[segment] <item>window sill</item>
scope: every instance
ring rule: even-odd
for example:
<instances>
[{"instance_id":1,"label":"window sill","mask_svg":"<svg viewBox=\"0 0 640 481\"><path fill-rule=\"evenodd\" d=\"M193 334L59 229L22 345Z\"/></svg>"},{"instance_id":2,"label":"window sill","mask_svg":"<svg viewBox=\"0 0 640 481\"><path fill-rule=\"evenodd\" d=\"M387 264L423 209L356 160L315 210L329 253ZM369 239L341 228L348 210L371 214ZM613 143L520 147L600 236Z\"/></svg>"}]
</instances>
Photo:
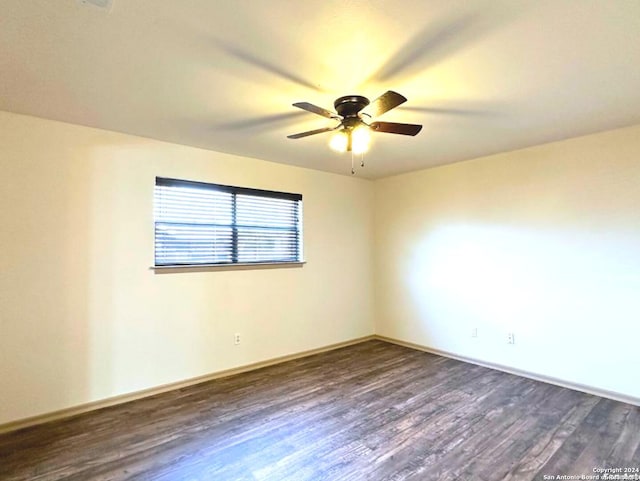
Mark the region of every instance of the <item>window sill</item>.
<instances>
[{"instance_id":1,"label":"window sill","mask_svg":"<svg viewBox=\"0 0 640 481\"><path fill-rule=\"evenodd\" d=\"M212 271L241 270L264 269L291 268L302 268L307 261L300 261L298 262L272 262L250 263L216 264L190 265L153 266L148 269L155 271L156 274L163 274L185 272Z\"/></svg>"}]
</instances>

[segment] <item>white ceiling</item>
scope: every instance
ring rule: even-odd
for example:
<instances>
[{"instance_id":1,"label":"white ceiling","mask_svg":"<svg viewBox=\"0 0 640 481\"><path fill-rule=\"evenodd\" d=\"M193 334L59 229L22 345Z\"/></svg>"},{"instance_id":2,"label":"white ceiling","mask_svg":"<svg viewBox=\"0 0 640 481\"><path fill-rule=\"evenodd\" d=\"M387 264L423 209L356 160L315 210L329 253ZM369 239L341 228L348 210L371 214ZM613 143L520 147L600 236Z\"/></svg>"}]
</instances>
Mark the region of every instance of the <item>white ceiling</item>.
<instances>
[{"instance_id":1,"label":"white ceiling","mask_svg":"<svg viewBox=\"0 0 640 481\"><path fill-rule=\"evenodd\" d=\"M332 125L330 120L291 107L292 102L307 101L332 110L335 97L358 93L372 99L392 88L409 98L406 104L384 115L381 120L425 124L417 138L377 133L365 167L357 175L374 178L614 128L640 123L640 1L636 0L202 0L114 0L111 11L83 5L77 0L0 0L0 109L278 162L349 174L350 156L328 150L329 133L291 141L285 135Z\"/></svg>"}]
</instances>

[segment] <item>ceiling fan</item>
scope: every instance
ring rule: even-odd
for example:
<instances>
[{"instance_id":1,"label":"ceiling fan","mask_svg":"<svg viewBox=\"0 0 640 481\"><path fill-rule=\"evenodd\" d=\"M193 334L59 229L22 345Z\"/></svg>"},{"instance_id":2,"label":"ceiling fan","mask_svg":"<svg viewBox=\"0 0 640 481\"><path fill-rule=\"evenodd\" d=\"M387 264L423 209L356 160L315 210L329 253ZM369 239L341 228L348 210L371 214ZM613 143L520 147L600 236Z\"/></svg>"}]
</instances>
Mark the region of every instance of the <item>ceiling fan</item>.
<instances>
[{"instance_id":1,"label":"ceiling fan","mask_svg":"<svg viewBox=\"0 0 640 481\"><path fill-rule=\"evenodd\" d=\"M367 149L370 139L370 131L415 136L421 131L423 125L376 121L368 123L364 120L380 116L407 101L405 97L394 91L388 91L372 102L363 96L355 95L344 96L336 99L334 103L335 113L307 102L294 103L293 106L341 122L333 127L327 127L286 136L291 139L296 139L331 131L339 131L331 140L330 146L336 150L343 152L350 151L356 154L364 153Z\"/></svg>"}]
</instances>

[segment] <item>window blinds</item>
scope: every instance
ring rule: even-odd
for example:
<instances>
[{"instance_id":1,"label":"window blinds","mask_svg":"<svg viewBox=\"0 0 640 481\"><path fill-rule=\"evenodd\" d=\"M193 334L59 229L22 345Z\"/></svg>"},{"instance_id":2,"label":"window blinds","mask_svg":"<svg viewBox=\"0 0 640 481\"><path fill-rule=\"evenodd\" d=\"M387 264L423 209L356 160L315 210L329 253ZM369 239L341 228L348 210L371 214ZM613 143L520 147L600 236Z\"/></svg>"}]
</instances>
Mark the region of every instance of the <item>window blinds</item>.
<instances>
[{"instance_id":1,"label":"window blinds","mask_svg":"<svg viewBox=\"0 0 640 481\"><path fill-rule=\"evenodd\" d=\"M155 212L155 266L203 265L245 263L300 262L302 258L301 245L301 225L302 195L163 178L157 177L154 200Z\"/></svg>"}]
</instances>

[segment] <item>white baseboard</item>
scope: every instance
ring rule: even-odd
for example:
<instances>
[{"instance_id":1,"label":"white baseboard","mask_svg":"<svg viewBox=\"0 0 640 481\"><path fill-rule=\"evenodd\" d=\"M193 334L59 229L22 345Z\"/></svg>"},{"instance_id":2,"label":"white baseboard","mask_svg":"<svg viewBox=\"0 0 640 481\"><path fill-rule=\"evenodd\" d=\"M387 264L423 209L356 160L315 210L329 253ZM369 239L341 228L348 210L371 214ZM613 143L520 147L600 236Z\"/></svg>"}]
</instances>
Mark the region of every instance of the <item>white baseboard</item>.
<instances>
[{"instance_id":1,"label":"white baseboard","mask_svg":"<svg viewBox=\"0 0 640 481\"><path fill-rule=\"evenodd\" d=\"M638 398L624 394L599 388L539 374L503 365L484 361L478 359L460 355L418 344L380 335L375 335L374 338L379 340L430 353L474 364L512 374L531 379L602 397L626 403L640 407L640 398Z\"/></svg>"},{"instance_id":2,"label":"white baseboard","mask_svg":"<svg viewBox=\"0 0 640 481\"><path fill-rule=\"evenodd\" d=\"M213 373L130 393L112 397L67 408L2 424L0 424L0 434L53 421L128 402L217 379L242 373L293 360L329 351L375 339L375 336L371 335L350 340L267 360Z\"/></svg>"}]
</instances>

